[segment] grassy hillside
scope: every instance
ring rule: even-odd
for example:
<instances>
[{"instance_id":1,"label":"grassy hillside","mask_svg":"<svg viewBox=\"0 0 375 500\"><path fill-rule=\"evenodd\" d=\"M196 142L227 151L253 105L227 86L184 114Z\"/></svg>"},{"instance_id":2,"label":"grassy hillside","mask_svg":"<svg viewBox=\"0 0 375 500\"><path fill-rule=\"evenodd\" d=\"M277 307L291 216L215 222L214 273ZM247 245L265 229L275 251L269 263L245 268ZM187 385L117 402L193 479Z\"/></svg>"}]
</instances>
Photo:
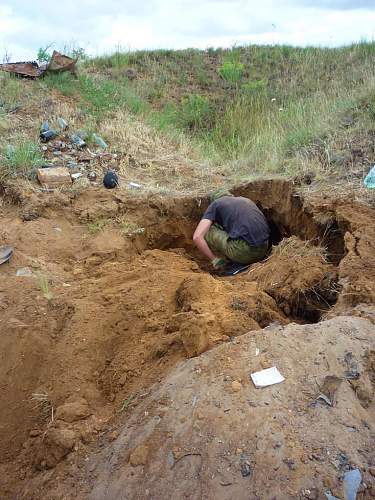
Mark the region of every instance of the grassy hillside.
<instances>
[{"instance_id":1,"label":"grassy hillside","mask_svg":"<svg viewBox=\"0 0 375 500\"><path fill-rule=\"evenodd\" d=\"M334 49L251 46L221 49L171 51L167 50L120 53L81 61L77 80L68 73L46 78L42 81L33 83L47 89L55 89L74 100L85 115L85 125L88 130L98 130L105 134L101 127L102 122L113 118L116 128L121 127L120 111L133 114L160 133L189 146L197 157L221 168L225 175L237 179L260 173L298 174L311 171L320 176L337 176L361 179L374 161L375 109L375 43L360 43L349 47ZM17 102L20 82L7 78L7 85L3 86L4 100ZM0 129L5 127L0 116Z\"/></svg>"}]
</instances>

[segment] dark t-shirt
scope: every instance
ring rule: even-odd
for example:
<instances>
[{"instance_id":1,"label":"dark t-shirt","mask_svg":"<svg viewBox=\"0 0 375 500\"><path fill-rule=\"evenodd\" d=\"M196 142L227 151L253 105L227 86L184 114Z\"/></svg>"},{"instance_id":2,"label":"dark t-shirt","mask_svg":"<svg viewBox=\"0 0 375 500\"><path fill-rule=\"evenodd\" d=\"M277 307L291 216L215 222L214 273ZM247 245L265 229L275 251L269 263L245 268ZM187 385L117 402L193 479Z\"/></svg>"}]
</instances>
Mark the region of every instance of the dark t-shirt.
<instances>
[{"instance_id":1,"label":"dark t-shirt","mask_svg":"<svg viewBox=\"0 0 375 500\"><path fill-rule=\"evenodd\" d=\"M253 246L260 246L268 242L270 231L268 224L263 214L251 200L243 197L236 197L224 196L211 203L202 218L210 220L218 224L228 233L230 238L235 239L241 238Z\"/></svg>"}]
</instances>

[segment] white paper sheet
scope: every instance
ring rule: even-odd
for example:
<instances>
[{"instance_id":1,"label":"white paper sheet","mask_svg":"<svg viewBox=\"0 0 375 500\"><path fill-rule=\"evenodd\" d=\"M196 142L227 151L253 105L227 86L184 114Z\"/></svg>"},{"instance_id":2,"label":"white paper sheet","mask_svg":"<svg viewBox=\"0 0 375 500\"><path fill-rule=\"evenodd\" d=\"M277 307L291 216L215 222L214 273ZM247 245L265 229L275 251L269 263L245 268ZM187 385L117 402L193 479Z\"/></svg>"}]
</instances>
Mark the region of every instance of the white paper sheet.
<instances>
[{"instance_id":1,"label":"white paper sheet","mask_svg":"<svg viewBox=\"0 0 375 500\"><path fill-rule=\"evenodd\" d=\"M284 381L285 379L276 367L265 369L251 374L251 378L256 388L261 388L280 383Z\"/></svg>"}]
</instances>

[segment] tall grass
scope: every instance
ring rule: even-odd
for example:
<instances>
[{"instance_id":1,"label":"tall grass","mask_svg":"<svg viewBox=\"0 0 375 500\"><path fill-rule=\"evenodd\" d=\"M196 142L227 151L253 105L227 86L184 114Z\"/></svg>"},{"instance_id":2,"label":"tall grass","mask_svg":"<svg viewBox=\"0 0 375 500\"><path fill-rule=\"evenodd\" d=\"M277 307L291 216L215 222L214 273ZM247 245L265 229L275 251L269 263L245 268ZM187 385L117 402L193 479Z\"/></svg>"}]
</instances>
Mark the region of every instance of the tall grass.
<instances>
[{"instance_id":1,"label":"tall grass","mask_svg":"<svg viewBox=\"0 0 375 500\"><path fill-rule=\"evenodd\" d=\"M180 133L191 137L203 156L219 164L226 162L247 171L294 172L304 168L319 148L326 150L324 154L328 157L335 144L348 135L375 128L375 94L373 90L375 79L375 43L359 43L347 47L332 49L307 47L297 48L286 46L260 46L236 47L228 50L220 49L172 51L168 50L127 52L117 50L114 54L88 60L84 63L83 72L75 84L76 91L89 112L98 121L109 117L116 109L124 109L140 116L154 126L168 133ZM136 78L130 82L124 75L124 70L130 67L135 70ZM356 116L351 126L344 128L341 124L346 115ZM66 92L66 82L57 80L51 83Z\"/></svg>"}]
</instances>

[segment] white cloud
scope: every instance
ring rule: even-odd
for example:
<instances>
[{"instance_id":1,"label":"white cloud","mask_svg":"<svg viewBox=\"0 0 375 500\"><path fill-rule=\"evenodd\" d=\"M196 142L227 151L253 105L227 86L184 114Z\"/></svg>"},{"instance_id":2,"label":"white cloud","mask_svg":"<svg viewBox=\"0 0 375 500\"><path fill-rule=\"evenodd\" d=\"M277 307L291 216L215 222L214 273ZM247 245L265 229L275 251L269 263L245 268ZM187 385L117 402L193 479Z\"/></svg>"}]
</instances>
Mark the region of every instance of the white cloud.
<instances>
[{"instance_id":1,"label":"white cloud","mask_svg":"<svg viewBox=\"0 0 375 500\"><path fill-rule=\"evenodd\" d=\"M24 0L12 0L12 5L0 6L0 53L6 49L18 60L34 58L38 49L52 42L57 50L72 42L87 49L89 53L112 52L119 45L125 49L204 47L251 43L265 44L284 43L295 45L339 45L365 39L375 39L375 6L372 0L258 0L147 0L138 3L133 0L80 0L65 0L63 7L58 3L50 3L46 9L45 1L35 0L24 5Z\"/></svg>"}]
</instances>

